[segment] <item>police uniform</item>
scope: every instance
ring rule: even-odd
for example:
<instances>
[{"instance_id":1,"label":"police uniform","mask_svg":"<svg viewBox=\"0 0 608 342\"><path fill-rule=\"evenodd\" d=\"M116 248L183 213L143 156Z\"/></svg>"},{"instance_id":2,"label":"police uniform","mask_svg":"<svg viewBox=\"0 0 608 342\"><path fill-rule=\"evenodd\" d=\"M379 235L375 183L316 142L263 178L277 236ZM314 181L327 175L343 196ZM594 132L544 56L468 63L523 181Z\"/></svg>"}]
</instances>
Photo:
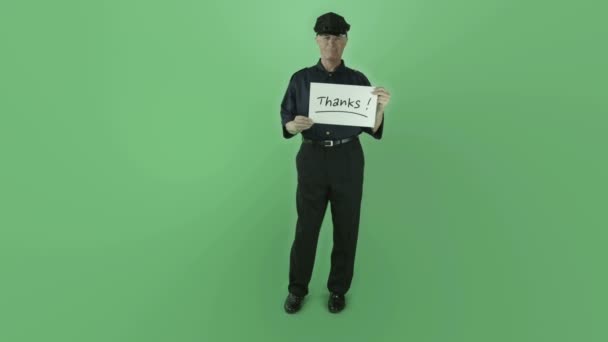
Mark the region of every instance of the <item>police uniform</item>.
<instances>
[{"instance_id":1,"label":"police uniform","mask_svg":"<svg viewBox=\"0 0 608 342\"><path fill-rule=\"evenodd\" d=\"M302 297L308 294L308 285L312 274L320 229L329 202L331 206L333 229L333 247L331 255L331 268L327 284L330 292L343 295L348 291L352 282L358 233L365 161L362 147L358 137L363 131L376 139L382 139L384 120L375 134L371 128L314 123L310 128L301 132L302 142L296 156L297 182L296 196L297 220L294 239L290 253L289 282L288 289L290 293ZM370 82L362 72L347 67L343 61L334 71L327 71L319 59L315 65L299 70L292 75L282 101L280 113L284 138L288 139L295 136L287 131L285 125L295 119L296 115L308 116L309 104L310 82L371 86ZM325 33L335 34L346 33L350 27L341 16L331 12L318 18L314 29L318 34Z\"/></svg>"}]
</instances>

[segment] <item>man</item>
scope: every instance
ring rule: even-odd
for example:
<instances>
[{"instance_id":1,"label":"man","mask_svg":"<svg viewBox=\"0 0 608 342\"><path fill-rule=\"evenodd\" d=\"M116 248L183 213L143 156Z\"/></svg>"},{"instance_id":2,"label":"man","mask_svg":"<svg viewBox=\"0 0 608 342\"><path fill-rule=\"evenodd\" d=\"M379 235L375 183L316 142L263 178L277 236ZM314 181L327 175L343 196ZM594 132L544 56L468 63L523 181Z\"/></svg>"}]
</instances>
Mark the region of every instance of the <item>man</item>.
<instances>
[{"instance_id":1,"label":"man","mask_svg":"<svg viewBox=\"0 0 608 342\"><path fill-rule=\"evenodd\" d=\"M284 303L286 313L295 313L301 308L304 298L308 293L308 284L311 278L319 233L329 200L333 224L333 247L331 255L331 268L327 286L330 292L328 306L329 312L336 313L344 309L346 303L345 296L350 287L353 275L362 194L364 167L364 155L358 136L361 132L365 132L377 139L381 139L384 125L384 110L390 99L389 91L377 86L372 93L379 95L374 128L324 124L314 124L308 116L310 82L372 86L363 73L345 66L342 55L348 40L347 34L350 26L341 15L330 12L318 17L314 29L321 56L316 65L296 71L292 76L281 104L281 119L284 138L289 139L298 133L302 134L302 143L296 157L298 179L296 195L297 219L295 237L291 248L290 259L288 295Z\"/></svg>"}]
</instances>

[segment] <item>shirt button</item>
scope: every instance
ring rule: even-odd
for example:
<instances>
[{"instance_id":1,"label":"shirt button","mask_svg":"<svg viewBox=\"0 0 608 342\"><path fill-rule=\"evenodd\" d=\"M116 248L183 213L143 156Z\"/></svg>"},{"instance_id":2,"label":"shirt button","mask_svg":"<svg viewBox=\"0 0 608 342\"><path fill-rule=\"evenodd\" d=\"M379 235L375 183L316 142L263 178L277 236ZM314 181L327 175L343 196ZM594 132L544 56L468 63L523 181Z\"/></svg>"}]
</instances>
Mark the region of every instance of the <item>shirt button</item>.
<instances>
[{"instance_id":1,"label":"shirt button","mask_svg":"<svg viewBox=\"0 0 608 342\"><path fill-rule=\"evenodd\" d=\"M330 72L329 74L330 78L332 75Z\"/></svg>"},{"instance_id":2,"label":"shirt button","mask_svg":"<svg viewBox=\"0 0 608 342\"><path fill-rule=\"evenodd\" d=\"M326 135L329 135L331 133L328 131L326 131Z\"/></svg>"}]
</instances>

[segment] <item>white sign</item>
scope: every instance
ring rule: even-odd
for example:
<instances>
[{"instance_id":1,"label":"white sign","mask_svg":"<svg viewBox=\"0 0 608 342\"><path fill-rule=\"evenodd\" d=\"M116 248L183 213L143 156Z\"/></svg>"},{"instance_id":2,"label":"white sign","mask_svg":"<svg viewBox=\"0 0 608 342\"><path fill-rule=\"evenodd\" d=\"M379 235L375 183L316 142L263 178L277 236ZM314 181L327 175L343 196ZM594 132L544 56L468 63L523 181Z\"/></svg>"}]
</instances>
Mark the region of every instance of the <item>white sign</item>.
<instances>
[{"instance_id":1,"label":"white sign","mask_svg":"<svg viewBox=\"0 0 608 342\"><path fill-rule=\"evenodd\" d=\"M375 87L371 86L348 85L324 83L311 82L310 87L309 110L308 116L315 123L365 127L374 127L378 95L371 94Z\"/></svg>"}]
</instances>

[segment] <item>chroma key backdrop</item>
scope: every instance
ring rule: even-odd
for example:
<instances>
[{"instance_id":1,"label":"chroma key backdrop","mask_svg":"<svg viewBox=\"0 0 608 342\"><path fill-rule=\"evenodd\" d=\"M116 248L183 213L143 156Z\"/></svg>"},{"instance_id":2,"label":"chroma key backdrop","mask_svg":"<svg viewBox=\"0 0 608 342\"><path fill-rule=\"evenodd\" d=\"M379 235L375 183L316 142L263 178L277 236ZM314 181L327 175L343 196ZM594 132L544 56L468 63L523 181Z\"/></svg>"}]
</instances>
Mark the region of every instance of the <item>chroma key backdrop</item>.
<instances>
[{"instance_id":1,"label":"chroma key backdrop","mask_svg":"<svg viewBox=\"0 0 608 342\"><path fill-rule=\"evenodd\" d=\"M215 342L225 341L608 342L608 274L608 210L607 5L601 1L484 0L270 1L103 0L7 1L0 2L0 342ZM289 316L282 307L287 293L290 248L296 229L296 157L302 137L283 138L279 106L293 72L317 64L320 54L313 29L317 17L329 11L342 15L351 26L343 58L346 66L365 73L372 85L384 87L392 94L385 112L382 140L363 133L360 138L365 157L365 177L353 284L346 296L347 306L340 314L329 313L326 300L333 227L329 207L323 221L309 293L300 312Z\"/></svg>"}]
</instances>

